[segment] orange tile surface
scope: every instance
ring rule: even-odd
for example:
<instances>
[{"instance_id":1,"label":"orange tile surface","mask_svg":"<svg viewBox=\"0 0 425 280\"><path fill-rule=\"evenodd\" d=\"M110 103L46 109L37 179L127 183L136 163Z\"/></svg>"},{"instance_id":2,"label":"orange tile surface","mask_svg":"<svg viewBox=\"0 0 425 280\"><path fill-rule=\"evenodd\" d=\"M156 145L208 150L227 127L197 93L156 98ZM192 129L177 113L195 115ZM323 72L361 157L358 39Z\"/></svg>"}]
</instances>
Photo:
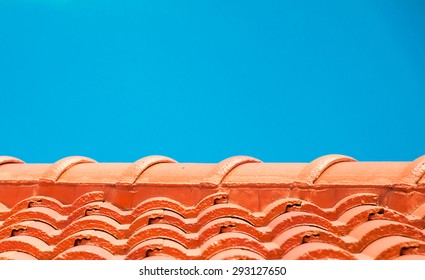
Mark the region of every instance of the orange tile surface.
<instances>
[{"instance_id":1,"label":"orange tile surface","mask_svg":"<svg viewBox=\"0 0 425 280\"><path fill-rule=\"evenodd\" d=\"M309 259L425 259L425 155L411 162L358 162L352 158L340 155L327 155L308 163L264 163L257 159L244 156L228 158L217 164L178 163L174 160L163 156L149 156L132 163L100 163L85 157L67 157L53 164L27 164L14 157L0 156L0 259Z\"/></svg>"}]
</instances>

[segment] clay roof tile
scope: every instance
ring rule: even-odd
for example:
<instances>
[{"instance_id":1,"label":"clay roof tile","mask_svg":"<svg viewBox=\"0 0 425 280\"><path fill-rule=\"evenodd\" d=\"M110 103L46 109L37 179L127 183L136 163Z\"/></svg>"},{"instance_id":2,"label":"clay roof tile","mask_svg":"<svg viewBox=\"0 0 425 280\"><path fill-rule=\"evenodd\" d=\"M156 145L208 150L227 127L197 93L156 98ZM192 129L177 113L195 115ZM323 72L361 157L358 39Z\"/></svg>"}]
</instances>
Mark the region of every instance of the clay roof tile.
<instances>
[{"instance_id":1,"label":"clay roof tile","mask_svg":"<svg viewBox=\"0 0 425 280\"><path fill-rule=\"evenodd\" d=\"M245 156L230 157L217 164L179 163L165 156L148 156L131 163L99 163L87 157L68 157L51 164L30 164L14 157L0 156L0 259L262 259L425 259L425 155L411 162L359 162L350 157L341 155L328 155L306 163L264 163L257 159Z\"/></svg>"}]
</instances>

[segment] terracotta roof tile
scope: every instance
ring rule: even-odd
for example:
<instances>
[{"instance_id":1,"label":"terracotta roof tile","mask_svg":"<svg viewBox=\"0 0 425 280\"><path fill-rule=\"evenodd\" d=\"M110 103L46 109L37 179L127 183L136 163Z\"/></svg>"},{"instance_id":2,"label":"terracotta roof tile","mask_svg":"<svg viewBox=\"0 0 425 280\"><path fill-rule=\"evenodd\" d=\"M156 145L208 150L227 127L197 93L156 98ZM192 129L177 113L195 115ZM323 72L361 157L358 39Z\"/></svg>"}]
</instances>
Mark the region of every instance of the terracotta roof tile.
<instances>
[{"instance_id":1,"label":"terracotta roof tile","mask_svg":"<svg viewBox=\"0 0 425 280\"><path fill-rule=\"evenodd\" d=\"M257 159L243 156L233 157L216 164L178 163L174 160L163 156L149 156L132 163L98 163L86 157L67 157L53 164L29 164L12 157L0 156L0 259L262 259L425 259L425 156L410 162L359 162L352 158L340 155L328 155L307 163L264 163Z\"/></svg>"}]
</instances>

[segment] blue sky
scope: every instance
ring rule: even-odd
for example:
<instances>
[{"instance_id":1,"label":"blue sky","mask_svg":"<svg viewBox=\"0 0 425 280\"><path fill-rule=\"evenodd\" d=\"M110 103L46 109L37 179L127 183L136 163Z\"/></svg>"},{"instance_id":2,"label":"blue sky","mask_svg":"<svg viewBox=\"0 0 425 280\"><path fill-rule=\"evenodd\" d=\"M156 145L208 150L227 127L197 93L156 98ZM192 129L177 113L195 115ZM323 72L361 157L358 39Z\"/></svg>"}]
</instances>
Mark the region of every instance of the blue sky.
<instances>
[{"instance_id":1,"label":"blue sky","mask_svg":"<svg viewBox=\"0 0 425 280\"><path fill-rule=\"evenodd\" d=\"M53 162L68 155L84 155L103 162L130 162L147 155L158 154L169 156L181 162L217 162L232 155L249 155L268 162L307 162L324 154L337 153L349 155L363 161L409 161L425 154L424 106L425 99L425 6L422 1L278 1L216 1L0 0L0 154L18 157L27 162Z\"/></svg>"}]
</instances>

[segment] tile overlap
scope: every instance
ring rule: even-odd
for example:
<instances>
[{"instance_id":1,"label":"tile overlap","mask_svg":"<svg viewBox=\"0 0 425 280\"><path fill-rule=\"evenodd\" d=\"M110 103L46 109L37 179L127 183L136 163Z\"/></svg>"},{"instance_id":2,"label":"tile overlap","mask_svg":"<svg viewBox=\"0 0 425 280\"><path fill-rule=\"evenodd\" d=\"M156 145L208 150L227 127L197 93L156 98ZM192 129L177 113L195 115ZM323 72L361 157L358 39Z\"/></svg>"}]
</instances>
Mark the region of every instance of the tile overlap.
<instances>
[{"instance_id":1,"label":"tile overlap","mask_svg":"<svg viewBox=\"0 0 425 280\"><path fill-rule=\"evenodd\" d=\"M161 156L150 156L131 163L99 163L86 157L69 157L52 164L28 164L19 159L4 156L0 157L0 259L251 259L425 259L425 156L410 162L358 162L352 158L340 155L328 155L307 163L264 163L257 159L243 156L233 157L216 164L179 163L172 159Z\"/></svg>"}]
</instances>

